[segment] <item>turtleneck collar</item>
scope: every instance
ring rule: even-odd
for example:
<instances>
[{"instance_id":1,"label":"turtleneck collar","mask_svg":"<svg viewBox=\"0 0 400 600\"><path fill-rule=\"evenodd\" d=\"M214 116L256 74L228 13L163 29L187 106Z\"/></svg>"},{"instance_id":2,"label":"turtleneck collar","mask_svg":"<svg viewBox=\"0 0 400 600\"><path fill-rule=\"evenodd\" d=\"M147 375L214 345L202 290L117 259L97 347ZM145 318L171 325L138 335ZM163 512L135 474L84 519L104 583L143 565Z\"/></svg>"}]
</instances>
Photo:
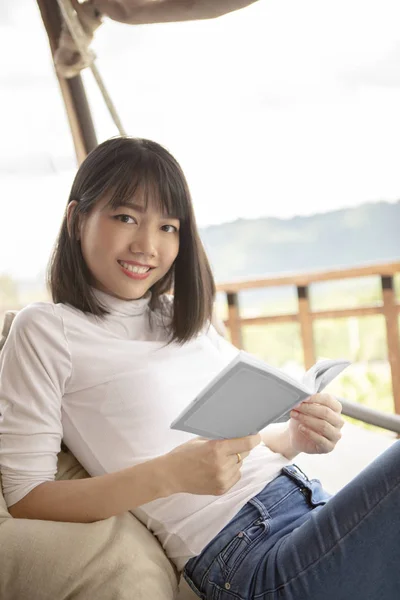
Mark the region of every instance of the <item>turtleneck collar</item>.
<instances>
[{"instance_id":1,"label":"turtleneck collar","mask_svg":"<svg viewBox=\"0 0 400 600\"><path fill-rule=\"evenodd\" d=\"M104 292L92 287L92 290L95 296L100 302L108 310L111 315L120 316L135 316L143 314L148 307L151 297L151 293L149 290L141 299L125 300L117 298Z\"/></svg>"}]
</instances>

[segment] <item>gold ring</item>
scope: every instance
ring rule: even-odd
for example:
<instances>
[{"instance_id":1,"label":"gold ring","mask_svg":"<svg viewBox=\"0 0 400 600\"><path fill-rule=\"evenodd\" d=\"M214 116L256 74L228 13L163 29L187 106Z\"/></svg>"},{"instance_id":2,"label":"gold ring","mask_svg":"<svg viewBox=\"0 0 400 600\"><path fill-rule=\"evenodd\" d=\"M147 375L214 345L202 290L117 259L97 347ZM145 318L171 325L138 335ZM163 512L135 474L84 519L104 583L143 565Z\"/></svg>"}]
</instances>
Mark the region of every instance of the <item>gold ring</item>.
<instances>
[{"instance_id":1,"label":"gold ring","mask_svg":"<svg viewBox=\"0 0 400 600\"><path fill-rule=\"evenodd\" d=\"M242 458L240 454L241 453L236 453L236 454L238 458L238 463L241 463L242 462Z\"/></svg>"}]
</instances>

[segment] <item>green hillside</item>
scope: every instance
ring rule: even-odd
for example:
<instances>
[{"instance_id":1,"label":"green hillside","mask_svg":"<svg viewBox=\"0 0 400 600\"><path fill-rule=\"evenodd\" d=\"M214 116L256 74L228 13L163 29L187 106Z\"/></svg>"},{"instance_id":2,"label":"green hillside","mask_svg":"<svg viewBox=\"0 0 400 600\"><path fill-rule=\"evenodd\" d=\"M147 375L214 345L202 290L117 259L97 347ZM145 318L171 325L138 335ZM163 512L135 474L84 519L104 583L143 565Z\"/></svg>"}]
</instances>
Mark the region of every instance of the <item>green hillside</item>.
<instances>
[{"instance_id":1,"label":"green hillside","mask_svg":"<svg viewBox=\"0 0 400 600\"><path fill-rule=\"evenodd\" d=\"M211 262L217 282L238 278L244 278L288 271L301 271L342 266L350 266L371 262L396 260L400 258L400 201L393 204L381 202L362 205L358 207L304 217L296 217L286 220L274 218L240 219L230 223L207 227L201 230L201 236Z\"/></svg>"}]
</instances>

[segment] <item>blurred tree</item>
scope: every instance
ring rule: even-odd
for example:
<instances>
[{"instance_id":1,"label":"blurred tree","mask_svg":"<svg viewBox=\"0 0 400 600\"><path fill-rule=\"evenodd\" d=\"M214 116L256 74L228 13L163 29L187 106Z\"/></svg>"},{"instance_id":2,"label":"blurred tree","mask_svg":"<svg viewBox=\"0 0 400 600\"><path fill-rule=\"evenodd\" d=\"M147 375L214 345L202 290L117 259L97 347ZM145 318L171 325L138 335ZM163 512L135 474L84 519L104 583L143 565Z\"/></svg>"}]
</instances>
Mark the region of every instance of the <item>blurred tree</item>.
<instances>
[{"instance_id":1,"label":"blurred tree","mask_svg":"<svg viewBox=\"0 0 400 600\"><path fill-rule=\"evenodd\" d=\"M17 306L19 304L18 291L18 286L16 281L9 275L5 274L0 274L0 310L10 309Z\"/></svg>"}]
</instances>

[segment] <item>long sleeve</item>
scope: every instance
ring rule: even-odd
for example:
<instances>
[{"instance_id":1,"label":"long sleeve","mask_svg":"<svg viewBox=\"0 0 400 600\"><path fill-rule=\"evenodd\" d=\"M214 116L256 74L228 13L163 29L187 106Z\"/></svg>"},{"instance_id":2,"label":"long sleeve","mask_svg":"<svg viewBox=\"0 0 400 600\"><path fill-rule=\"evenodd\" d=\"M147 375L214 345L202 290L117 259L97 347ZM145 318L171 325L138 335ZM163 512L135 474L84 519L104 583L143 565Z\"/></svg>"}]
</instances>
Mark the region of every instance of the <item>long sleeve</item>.
<instances>
[{"instance_id":1,"label":"long sleeve","mask_svg":"<svg viewBox=\"0 0 400 600\"><path fill-rule=\"evenodd\" d=\"M11 506L20 500L38 485L46 481L54 480L57 469L57 455L60 450L62 437L61 412L61 401L71 370L71 361L64 332L62 320L55 312L55 306L49 303L34 303L19 312L14 319L7 339L0 356L0 465L4 495L7 506Z\"/></svg>"}]
</instances>

